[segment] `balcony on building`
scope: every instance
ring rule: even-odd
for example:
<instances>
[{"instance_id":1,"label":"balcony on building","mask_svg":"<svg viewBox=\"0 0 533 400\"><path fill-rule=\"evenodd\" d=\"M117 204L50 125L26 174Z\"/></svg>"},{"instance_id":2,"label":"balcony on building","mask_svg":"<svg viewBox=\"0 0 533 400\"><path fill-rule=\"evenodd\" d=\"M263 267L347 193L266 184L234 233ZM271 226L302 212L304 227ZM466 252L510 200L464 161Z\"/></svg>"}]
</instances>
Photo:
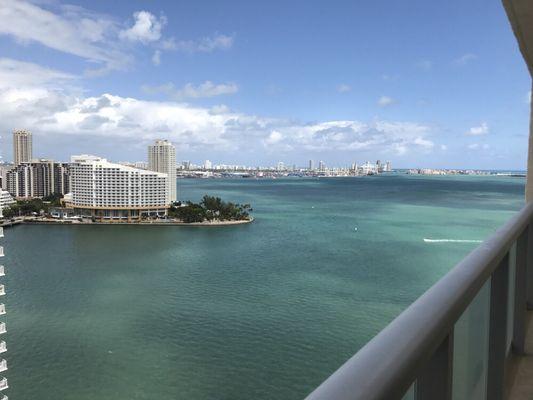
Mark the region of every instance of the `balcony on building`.
<instances>
[{"instance_id":1,"label":"balcony on building","mask_svg":"<svg viewBox=\"0 0 533 400\"><path fill-rule=\"evenodd\" d=\"M533 118L530 119L529 134L528 167L524 208L450 271L364 346L308 396L308 400L533 400ZM520 49L531 75L533 75L533 0L503 0L503 4Z\"/></svg>"},{"instance_id":2,"label":"balcony on building","mask_svg":"<svg viewBox=\"0 0 533 400\"><path fill-rule=\"evenodd\" d=\"M8 388L8 382L7 378L4 377L0 379L0 391L2 391ZM8 398L5 396L1 398L3 400Z\"/></svg>"},{"instance_id":3,"label":"balcony on building","mask_svg":"<svg viewBox=\"0 0 533 400\"><path fill-rule=\"evenodd\" d=\"M7 360L3 359L0 359L0 372L6 371L8 369L7 364Z\"/></svg>"},{"instance_id":4,"label":"balcony on building","mask_svg":"<svg viewBox=\"0 0 533 400\"><path fill-rule=\"evenodd\" d=\"M0 277L3 276L5 276L5 272L4 267L3 265L0 265Z\"/></svg>"}]
</instances>

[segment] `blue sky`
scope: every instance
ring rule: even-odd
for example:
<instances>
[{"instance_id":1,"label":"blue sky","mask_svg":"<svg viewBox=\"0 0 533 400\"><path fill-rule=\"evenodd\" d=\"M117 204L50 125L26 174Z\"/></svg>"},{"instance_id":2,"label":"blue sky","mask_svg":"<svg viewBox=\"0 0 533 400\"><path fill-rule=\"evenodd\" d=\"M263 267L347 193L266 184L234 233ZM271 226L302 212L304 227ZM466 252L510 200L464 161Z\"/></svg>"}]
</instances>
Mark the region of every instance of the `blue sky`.
<instances>
[{"instance_id":1,"label":"blue sky","mask_svg":"<svg viewBox=\"0 0 533 400\"><path fill-rule=\"evenodd\" d=\"M500 1L452 1L442 2L412 1L239 1L127 1L39 1L3 0L0 5L0 154L6 160L11 160L11 130L24 128L34 132L34 156L66 160L71 154L94 153L116 160L145 160L147 143L158 137L171 139L178 147L178 160L257 165L273 165L279 161L305 166L309 159L325 161L329 165L342 165L376 159L391 160L397 167L433 167L523 169L525 165L531 82Z\"/></svg>"}]
</instances>

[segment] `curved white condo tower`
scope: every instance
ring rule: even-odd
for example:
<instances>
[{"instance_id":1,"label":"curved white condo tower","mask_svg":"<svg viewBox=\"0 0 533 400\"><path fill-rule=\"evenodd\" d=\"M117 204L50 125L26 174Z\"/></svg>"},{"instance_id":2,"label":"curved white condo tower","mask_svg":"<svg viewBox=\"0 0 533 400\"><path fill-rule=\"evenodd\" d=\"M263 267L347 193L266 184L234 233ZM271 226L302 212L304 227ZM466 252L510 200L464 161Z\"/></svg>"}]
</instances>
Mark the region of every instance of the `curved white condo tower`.
<instances>
[{"instance_id":1,"label":"curved white condo tower","mask_svg":"<svg viewBox=\"0 0 533 400\"><path fill-rule=\"evenodd\" d=\"M167 187L168 178L166 174L139 169L109 162L104 158L88 155L71 156L71 194L67 197L76 215L110 221L133 220L149 216L165 216L169 205Z\"/></svg>"}]
</instances>

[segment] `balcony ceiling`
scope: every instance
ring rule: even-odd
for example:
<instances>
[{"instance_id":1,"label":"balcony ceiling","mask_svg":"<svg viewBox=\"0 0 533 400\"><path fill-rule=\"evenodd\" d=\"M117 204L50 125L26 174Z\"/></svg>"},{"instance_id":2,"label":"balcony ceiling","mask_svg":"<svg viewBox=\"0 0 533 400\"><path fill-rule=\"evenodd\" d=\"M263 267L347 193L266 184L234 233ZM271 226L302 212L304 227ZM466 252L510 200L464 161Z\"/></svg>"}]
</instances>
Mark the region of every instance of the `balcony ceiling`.
<instances>
[{"instance_id":1,"label":"balcony ceiling","mask_svg":"<svg viewBox=\"0 0 533 400\"><path fill-rule=\"evenodd\" d=\"M502 0L515 35L519 44L520 49L529 69L531 75L533 75L533 0Z\"/></svg>"}]
</instances>

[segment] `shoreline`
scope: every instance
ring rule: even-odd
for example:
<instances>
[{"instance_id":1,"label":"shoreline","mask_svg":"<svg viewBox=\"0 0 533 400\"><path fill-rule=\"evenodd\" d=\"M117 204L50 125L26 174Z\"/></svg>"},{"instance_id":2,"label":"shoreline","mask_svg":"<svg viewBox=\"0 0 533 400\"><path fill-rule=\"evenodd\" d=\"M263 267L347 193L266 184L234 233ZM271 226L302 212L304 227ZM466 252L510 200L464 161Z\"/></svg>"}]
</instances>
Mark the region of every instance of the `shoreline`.
<instances>
[{"instance_id":1,"label":"shoreline","mask_svg":"<svg viewBox=\"0 0 533 400\"><path fill-rule=\"evenodd\" d=\"M5 228L17 225L62 225L73 226L80 225L121 226L125 225L132 226L176 226L209 227L230 226L247 224L252 222L255 220L253 217L246 220L211 221L187 223L183 222L91 222L70 221L48 220L19 220L12 222L4 222L0 226Z\"/></svg>"}]
</instances>

